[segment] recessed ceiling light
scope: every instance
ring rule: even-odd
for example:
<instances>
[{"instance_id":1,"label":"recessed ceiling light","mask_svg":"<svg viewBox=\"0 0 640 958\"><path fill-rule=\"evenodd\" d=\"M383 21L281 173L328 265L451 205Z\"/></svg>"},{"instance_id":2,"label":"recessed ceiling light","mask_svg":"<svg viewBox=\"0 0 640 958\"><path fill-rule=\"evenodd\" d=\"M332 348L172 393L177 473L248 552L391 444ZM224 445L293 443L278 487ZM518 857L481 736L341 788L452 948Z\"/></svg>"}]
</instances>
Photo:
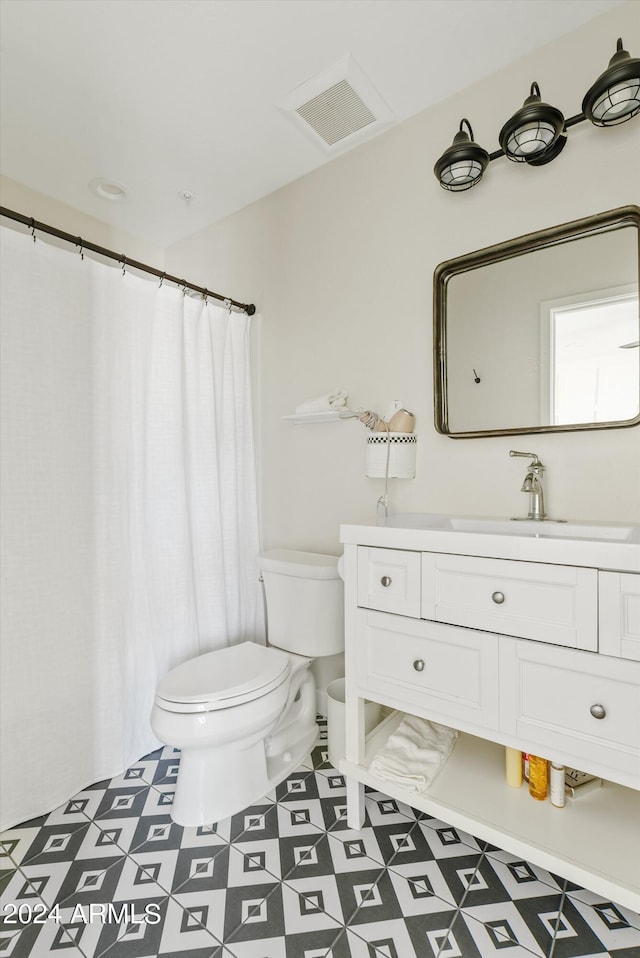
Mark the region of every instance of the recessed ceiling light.
<instances>
[{"instance_id":1,"label":"recessed ceiling light","mask_svg":"<svg viewBox=\"0 0 640 958\"><path fill-rule=\"evenodd\" d=\"M122 202L126 197L126 189L122 184L115 181L100 177L90 181L89 188L98 196L103 199L113 202Z\"/></svg>"}]
</instances>

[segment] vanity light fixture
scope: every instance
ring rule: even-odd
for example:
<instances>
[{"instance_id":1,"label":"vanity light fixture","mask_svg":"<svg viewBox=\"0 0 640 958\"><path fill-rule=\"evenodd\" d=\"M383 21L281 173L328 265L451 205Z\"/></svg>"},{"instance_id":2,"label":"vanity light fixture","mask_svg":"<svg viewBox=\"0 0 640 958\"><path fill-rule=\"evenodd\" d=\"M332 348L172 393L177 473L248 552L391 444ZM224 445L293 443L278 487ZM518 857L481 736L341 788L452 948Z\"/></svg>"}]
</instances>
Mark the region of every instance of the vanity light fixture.
<instances>
[{"instance_id":1,"label":"vanity light fixture","mask_svg":"<svg viewBox=\"0 0 640 958\"><path fill-rule=\"evenodd\" d=\"M463 191L471 188L480 181L490 161L505 156L511 160L533 166L544 165L557 157L566 144L567 129L587 119L597 126L612 126L626 121L640 112L640 59L631 57L618 38L616 51L607 68L591 87L583 99L582 112L565 120L560 110L543 102L538 84L534 82L522 107L503 126L499 135L500 149L490 154L475 142L469 121L465 118L461 120L459 130L452 143L435 164L434 173L443 188L450 191Z\"/></svg>"}]
</instances>

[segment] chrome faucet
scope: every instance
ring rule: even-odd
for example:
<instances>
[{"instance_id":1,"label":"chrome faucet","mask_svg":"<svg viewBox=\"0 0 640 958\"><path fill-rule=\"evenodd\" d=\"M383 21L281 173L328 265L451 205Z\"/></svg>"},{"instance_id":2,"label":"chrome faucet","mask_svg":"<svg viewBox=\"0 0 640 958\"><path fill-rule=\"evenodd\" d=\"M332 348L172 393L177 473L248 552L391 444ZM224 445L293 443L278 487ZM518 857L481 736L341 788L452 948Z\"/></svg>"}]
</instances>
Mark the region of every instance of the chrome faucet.
<instances>
[{"instance_id":1,"label":"chrome faucet","mask_svg":"<svg viewBox=\"0 0 640 958\"><path fill-rule=\"evenodd\" d=\"M529 494L529 507L528 518L535 520L544 520L547 515L544 508L544 494L542 480L545 468L535 453L522 452L510 449L509 456L527 457L531 459L522 487L521 491Z\"/></svg>"}]
</instances>

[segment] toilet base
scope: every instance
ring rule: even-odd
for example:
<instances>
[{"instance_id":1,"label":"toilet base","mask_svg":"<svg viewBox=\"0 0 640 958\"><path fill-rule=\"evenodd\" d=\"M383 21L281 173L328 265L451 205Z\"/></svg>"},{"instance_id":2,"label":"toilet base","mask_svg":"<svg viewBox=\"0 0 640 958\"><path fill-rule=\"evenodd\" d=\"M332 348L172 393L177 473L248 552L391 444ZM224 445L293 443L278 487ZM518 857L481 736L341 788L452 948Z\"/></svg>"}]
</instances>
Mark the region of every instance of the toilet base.
<instances>
[{"instance_id":1,"label":"toilet base","mask_svg":"<svg viewBox=\"0 0 640 958\"><path fill-rule=\"evenodd\" d=\"M315 745L319 737L319 728L315 724L288 750L268 758L265 753L265 741L261 740L245 749L236 747L187 749L181 753L179 770L171 814L172 820L183 827L213 824L238 812L255 803L286 778L289 773L301 763Z\"/></svg>"},{"instance_id":2,"label":"toilet base","mask_svg":"<svg viewBox=\"0 0 640 958\"><path fill-rule=\"evenodd\" d=\"M269 775L268 791L282 782L310 753L317 743L320 733L316 724L315 728L309 730L291 751L267 759L267 763Z\"/></svg>"}]
</instances>

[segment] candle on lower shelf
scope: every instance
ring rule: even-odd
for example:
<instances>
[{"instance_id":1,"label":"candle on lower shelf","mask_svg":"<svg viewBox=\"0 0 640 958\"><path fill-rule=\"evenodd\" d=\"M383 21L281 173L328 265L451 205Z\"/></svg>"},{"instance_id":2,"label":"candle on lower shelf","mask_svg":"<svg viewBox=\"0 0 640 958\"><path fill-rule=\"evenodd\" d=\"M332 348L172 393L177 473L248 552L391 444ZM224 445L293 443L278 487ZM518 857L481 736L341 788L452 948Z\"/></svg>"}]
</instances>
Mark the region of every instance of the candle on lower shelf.
<instances>
[{"instance_id":1,"label":"candle on lower shelf","mask_svg":"<svg viewBox=\"0 0 640 958\"><path fill-rule=\"evenodd\" d=\"M519 788L522 784L522 755L521 751L509 747L505 747L505 763L506 781L509 786Z\"/></svg>"}]
</instances>

